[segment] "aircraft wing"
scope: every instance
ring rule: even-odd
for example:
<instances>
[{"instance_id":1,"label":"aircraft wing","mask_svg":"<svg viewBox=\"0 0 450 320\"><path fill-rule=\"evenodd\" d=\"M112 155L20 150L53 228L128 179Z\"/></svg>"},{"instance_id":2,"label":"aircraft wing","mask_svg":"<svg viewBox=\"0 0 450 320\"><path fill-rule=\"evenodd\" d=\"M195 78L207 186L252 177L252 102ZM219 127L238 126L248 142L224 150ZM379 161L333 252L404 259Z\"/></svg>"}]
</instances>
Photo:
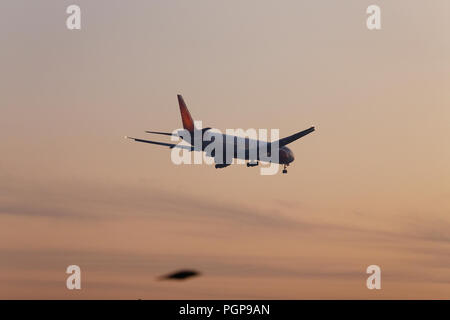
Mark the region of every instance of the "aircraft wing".
<instances>
[{"instance_id":1,"label":"aircraft wing","mask_svg":"<svg viewBox=\"0 0 450 320\"><path fill-rule=\"evenodd\" d=\"M174 144L148 140L140 139L126 136L125 138L134 140L134 141L146 143L159 145L166 146L172 149L173 148L177 148L186 149L190 151L194 151L194 147L193 146L183 145Z\"/></svg>"},{"instance_id":2,"label":"aircraft wing","mask_svg":"<svg viewBox=\"0 0 450 320\"><path fill-rule=\"evenodd\" d=\"M279 140L279 147L281 147L293 142L294 141L302 137L315 131L315 129L316 128L312 127L310 128L294 134L290 136L283 138Z\"/></svg>"}]
</instances>

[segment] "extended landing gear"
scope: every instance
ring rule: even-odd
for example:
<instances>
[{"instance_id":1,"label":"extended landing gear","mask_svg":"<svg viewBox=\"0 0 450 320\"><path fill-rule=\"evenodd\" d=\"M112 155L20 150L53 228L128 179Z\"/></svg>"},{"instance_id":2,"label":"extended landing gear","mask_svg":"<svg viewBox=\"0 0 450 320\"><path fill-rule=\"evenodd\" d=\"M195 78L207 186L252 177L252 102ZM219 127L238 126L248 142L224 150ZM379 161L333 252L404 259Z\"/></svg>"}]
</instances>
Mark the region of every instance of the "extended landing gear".
<instances>
[{"instance_id":1,"label":"extended landing gear","mask_svg":"<svg viewBox=\"0 0 450 320\"><path fill-rule=\"evenodd\" d=\"M287 174L287 165L285 164L284 163L282 173L285 174Z\"/></svg>"},{"instance_id":2,"label":"extended landing gear","mask_svg":"<svg viewBox=\"0 0 450 320\"><path fill-rule=\"evenodd\" d=\"M252 167L260 165L259 164L259 162L257 161L255 162L247 162L247 167Z\"/></svg>"}]
</instances>

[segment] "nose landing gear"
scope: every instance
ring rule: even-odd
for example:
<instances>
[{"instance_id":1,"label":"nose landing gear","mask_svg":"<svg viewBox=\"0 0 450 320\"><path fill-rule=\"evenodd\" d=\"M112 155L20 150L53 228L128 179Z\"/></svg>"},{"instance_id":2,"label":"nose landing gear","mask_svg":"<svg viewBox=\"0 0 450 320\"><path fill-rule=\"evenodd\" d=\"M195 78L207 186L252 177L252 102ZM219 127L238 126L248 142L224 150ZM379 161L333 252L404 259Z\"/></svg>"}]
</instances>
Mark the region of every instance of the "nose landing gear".
<instances>
[{"instance_id":1,"label":"nose landing gear","mask_svg":"<svg viewBox=\"0 0 450 320\"><path fill-rule=\"evenodd\" d=\"M285 174L287 174L287 166L289 165L285 164L284 163L282 173Z\"/></svg>"}]
</instances>

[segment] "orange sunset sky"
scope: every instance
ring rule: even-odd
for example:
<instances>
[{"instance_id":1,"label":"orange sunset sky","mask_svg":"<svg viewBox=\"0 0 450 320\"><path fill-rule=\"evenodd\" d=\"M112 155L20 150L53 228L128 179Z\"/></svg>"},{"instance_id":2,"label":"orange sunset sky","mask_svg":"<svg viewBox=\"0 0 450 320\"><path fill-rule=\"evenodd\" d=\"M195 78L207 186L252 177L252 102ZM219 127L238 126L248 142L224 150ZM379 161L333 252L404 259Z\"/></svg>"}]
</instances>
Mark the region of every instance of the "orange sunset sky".
<instances>
[{"instance_id":1,"label":"orange sunset sky","mask_svg":"<svg viewBox=\"0 0 450 320\"><path fill-rule=\"evenodd\" d=\"M1 0L0 39L0 89L0 299L110 299L307 299L337 299L450 298L450 2L446 0L263 1L259 0L119 1ZM148 138L144 130L171 131L181 126L176 94L183 94L193 118L212 128L278 128L282 137L316 125L316 132L289 145L297 157L286 175L261 176L258 169L237 165L219 170L207 165L173 165L167 148L123 140L124 135ZM200 270L203 276L182 282L155 281L159 275L183 268ZM366 8L373 3L381 7L382 30L370 32L366 26ZM66 290L66 266L79 264L82 274L82 290ZM366 268L374 263L382 269L382 290L366 289ZM75 3L81 7L81 30L66 29L66 6ZM165 136L155 136L155 140L168 141Z\"/></svg>"}]
</instances>

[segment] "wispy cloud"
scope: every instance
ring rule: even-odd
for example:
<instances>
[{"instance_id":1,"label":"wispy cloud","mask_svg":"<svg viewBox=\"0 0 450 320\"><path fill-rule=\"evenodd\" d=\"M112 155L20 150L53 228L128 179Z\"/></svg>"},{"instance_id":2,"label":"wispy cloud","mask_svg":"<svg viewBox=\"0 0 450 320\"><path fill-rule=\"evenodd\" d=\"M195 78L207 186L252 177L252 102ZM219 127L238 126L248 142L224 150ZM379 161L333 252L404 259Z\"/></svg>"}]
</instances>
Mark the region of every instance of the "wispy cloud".
<instances>
[{"instance_id":1,"label":"wispy cloud","mask_svg":"<svg viewBox=\"0 0 450 320\"><path fill-rule=\"evenodd\" d=\"M65 219L119 219L133 216L160 219L174 219L200 222L205 221L218 221L236 224L290 228L296 221L280 212L244 205L241 201L229 202L191 195L188 190L183 193L155 188L143 190L135 187L123 186L82 185L65 184L48 186L44 188L30 183L24 183L20 186L11 187L4 191L4 197L0 199L0 214L9 215L39 216Z\"/></svg>"}]
</instances>

